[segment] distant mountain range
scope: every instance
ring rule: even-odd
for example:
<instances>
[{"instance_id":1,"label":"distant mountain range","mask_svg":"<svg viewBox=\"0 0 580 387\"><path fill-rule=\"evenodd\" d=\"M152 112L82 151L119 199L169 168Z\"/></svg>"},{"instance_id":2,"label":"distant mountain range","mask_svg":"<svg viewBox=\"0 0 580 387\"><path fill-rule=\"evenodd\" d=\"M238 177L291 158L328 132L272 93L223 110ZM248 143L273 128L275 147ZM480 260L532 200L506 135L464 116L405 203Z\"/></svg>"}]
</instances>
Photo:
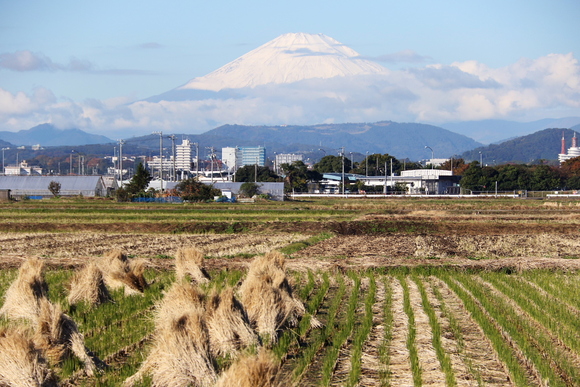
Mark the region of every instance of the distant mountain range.
<instances>
[{"instance_id":1,"label":"distant mountain range","mask_svg":"<svg viewBox=\"0 0 580 387\"><path fill-rule=\"evenodd\" d=\"M546 129L498 143L485 146L470 138L436 126L421 124L383 121L374 123L324 124L308 126L257 126L225 125L197 135L185 134L175 134L176 144L180 144L183 137L198 144L201 157L206 157L209 148L213 146L219 157L222 147L249 146L265 146L269 157L273 158L276 153L299 153L315 161L326 155L337 155L342 146L348 158L352 152L356 159L361 159L368 153L388 153L400 159L420 160L431 158L431 148L435 158L445 158L458 155L469 161L482 159L485 164L497 164L509 162L526 163L541 159L556 160L560 151L562 131L570 147L574 130L580 132L580 124L565 129L557 128ZM42 153L70 152L71 146L80 153L111 155L116 142L104 136L90 134L78 129L58 130L48 123L18 132L0 132L0 144L2 148L39 144L48 149ZM126 138L123 149L124 155L157 155L159 150L159 135L150 135ZM166 154L170 154L171 140L164 135L163 144ZM473 126L495 124L489 121L477 123L471 122ZM539 125L559 120L541 120L533 124ZM24 157L34 157L34 151Z\"/></svg>"},{"instance_id":2,"label":"distant mountain range","mask_svg":"<svg viewBox=\"0 0 580 387\"><path fill-rule=\"evenodd\" d=\"M568 118L553 119L549 118L530 122L519 122L503 120L488 120L447 123L439 126L457 133L461 133L477 141L487 144L498 143L512 139L516 137L523 136L536 132L543 129L554 128L569 128L580 124L580 117L566 117Z\"/></svg>"},{"instance_id":3,"label":"distant mountain range","mask_svg":"<svg viewBox=\"0 0 580 387\"><path fill-rule=\"evenodd\" d=\"M524 136L519 137L497 144L492 144L487 146L481 147L465 152L461 156L467 161L480 161L480 156L484 165L504 164L509 162L518 163L532 163L541 159L548 160L557 160L561 149L561 142L562 134L564 134L566 141L566 151L571 145L571 139L575 132L580 131L580 124L568 129L556 128L546 129Z\"/></svg>"},{"instance_id":4,"label":"distant mountain range","mask_svg":"<svg viewBox=\"0 0 580 387\"><path fill-rule=\"evenodd\" d=\"M312 157L319 158L327 154L337 155L342 146L348 158L350 152L361 154L388 153L398 158L416 160L431 158L432 153L424 147L429 146L433 151L436 158L448 157L482 145L469 138L435 126L428 125L385 121L386 122L368 123L327 124L308 126L257 126L225 125L199 135L176 135L177 139L185 137L199 144L201 148L215 147L219 154L222 147L249 146L265 146L270 157L276 153L300 153ZM154 135L126 139L125 143L158 150L159 137ZM170 140L165 138L163 147L170 147Z\"/></svg>"},{"instance_id":5,"label":"distant mountain range","mask_svg":"<svg viewBox=\"0 0 580 387\"><path fill-rule=\"evenodd\" d=\"M38 144L42 146L71 146L93 144L102 144L115 142L113 140L101 135L91 134L78 129L58 129L50 124L42 124L29 129L16 132L0 131L0 140L11 144L6 146L30 146Z\"/></svg>"}]
</instances>

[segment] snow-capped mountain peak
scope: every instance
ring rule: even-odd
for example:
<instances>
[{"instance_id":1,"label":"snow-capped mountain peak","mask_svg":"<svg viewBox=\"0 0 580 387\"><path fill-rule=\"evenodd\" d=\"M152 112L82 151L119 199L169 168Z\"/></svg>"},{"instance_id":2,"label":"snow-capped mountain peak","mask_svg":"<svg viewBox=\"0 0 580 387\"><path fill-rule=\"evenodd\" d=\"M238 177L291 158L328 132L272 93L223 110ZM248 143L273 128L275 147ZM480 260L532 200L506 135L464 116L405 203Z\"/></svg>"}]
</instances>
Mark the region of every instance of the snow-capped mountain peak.
<instances>
[{"instance_id":1,"label":"snow-capped mountain peak","mask_svg":"<svg viewBox=\"0 0 580 387\"><path fill-rule=\"evenodd\" d=\"M359 54L355 51L332 38L322 34L292 33L287 33L251 51L220 68L202 77L195 78L177 89L192 89L216 91L226 89L251 88L262 85L291 83L307 79L320 78L324 79L342 76L364 75L371 74L386 74L388 70L372 61L361 59Z\"/></svg>"}]
</instances>

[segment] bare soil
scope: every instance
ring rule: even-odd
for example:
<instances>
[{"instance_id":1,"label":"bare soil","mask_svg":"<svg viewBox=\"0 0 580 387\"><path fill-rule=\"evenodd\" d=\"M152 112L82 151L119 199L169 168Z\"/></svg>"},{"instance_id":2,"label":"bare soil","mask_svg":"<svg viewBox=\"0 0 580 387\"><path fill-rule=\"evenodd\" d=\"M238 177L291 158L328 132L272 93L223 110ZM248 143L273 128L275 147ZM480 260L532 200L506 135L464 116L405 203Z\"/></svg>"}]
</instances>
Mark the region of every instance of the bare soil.
<instances>
[{"instance_id":1,"label":"bare soil","mask_svg":"<svg viewBox=\"0 0 580 387\"><path fill-rule=\"evenodd\" d=\"M460 236L392 234L388 235L336 236L306 248L292 255L287 263L290 270L322 270L339 271L416 266L448 266L468 269L511 270L517 271L539 268L574 270L580 269L580 241L574 235L558 234L523 235L474 235ZM210 259L206 261L209 270L245 268L253 255L280 248L291 243L305 240L309 235L289 233L249 234L160 234L90 233L0 233L0 268L19 267L22 262L31 257L41 257L50 265L61 267L73 267L84 264L89 258L101 256L111 249L118 248L133 256L147 259L152 267L167 269L173 267L173 257L177 249L186 246L198 246Z\"/></svg>"}]
</instances>

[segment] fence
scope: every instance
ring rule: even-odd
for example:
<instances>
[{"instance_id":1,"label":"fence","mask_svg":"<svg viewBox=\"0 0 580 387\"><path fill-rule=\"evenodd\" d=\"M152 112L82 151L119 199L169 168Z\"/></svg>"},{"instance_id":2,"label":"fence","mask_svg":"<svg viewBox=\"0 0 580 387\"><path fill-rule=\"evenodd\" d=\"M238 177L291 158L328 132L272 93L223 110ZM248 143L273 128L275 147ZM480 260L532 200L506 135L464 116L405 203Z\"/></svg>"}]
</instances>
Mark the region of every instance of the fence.
<instances>
[{"instance_id":1,"label":"fence","mask_svg":"<svg viewBox=\"0 0 580 387\"><path fill-rule=\"evenodd\" d=\"M133 197L132 202L146 203L183 203L183 199L179 197L175 196L169 196L167 197L152 198L144 197L140 197L134 198Z\"/></svg>"}]
</instances>

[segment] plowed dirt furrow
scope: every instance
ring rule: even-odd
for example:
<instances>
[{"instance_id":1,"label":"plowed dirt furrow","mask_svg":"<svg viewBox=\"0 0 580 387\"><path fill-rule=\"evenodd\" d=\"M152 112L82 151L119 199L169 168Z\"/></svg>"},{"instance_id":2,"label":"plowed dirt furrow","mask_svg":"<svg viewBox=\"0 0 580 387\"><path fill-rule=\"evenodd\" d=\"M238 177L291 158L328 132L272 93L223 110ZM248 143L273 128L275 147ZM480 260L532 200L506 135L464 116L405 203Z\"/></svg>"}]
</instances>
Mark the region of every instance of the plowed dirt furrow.
<instances>
[{"instance_id":1,"label":"plowed dirt furrow","mask_svg":"<svg viewBox=\"0 0 580 387\"><path fill-rule=\"evenodd\" d=\"M390 381L392 386L413 386L413 377L410 360L409 351L406 344L408 332L409 324L408 318L404 310L403 288L397 279L393 279L392 284L393 294L393 312L394 318L392 330L392 340L389 349L389 361Z\"/></svg>"},{"instance_id":2,"label":"plowed dirt furrow","mask_svg":"<svg viewBox=\"0 0 580 387\"><path fill-rule=\"evenodd\" d=\"M409 291L410 301L415 318L416 335L415 344L418 354L420 364L422 371L422 377L423 385L428 386L445 386L445 375L442 370L434 349L432 343L432 332L428 316L423 309L422 300L418 287L414 281L408 278L407 282L409 286Z\"/></svg>"},{"instance_id":3,"label":"plowed dirt furrow","mask_svg":"<svg viewBox=\"0 0 580 387\"><path fill-rule=\"evenodd\" d=\"M490 342L482 330L465 308L461 300L443 281L438 278L433 278L433 284L439 288L446 303L447 308L453 315L460 327L463 338L464 348L461 355L464 356L466 361L471 362L483 381L488 386L512 386L509 375L505 368L499 359Z\"/></svg>"}]
</instances>

